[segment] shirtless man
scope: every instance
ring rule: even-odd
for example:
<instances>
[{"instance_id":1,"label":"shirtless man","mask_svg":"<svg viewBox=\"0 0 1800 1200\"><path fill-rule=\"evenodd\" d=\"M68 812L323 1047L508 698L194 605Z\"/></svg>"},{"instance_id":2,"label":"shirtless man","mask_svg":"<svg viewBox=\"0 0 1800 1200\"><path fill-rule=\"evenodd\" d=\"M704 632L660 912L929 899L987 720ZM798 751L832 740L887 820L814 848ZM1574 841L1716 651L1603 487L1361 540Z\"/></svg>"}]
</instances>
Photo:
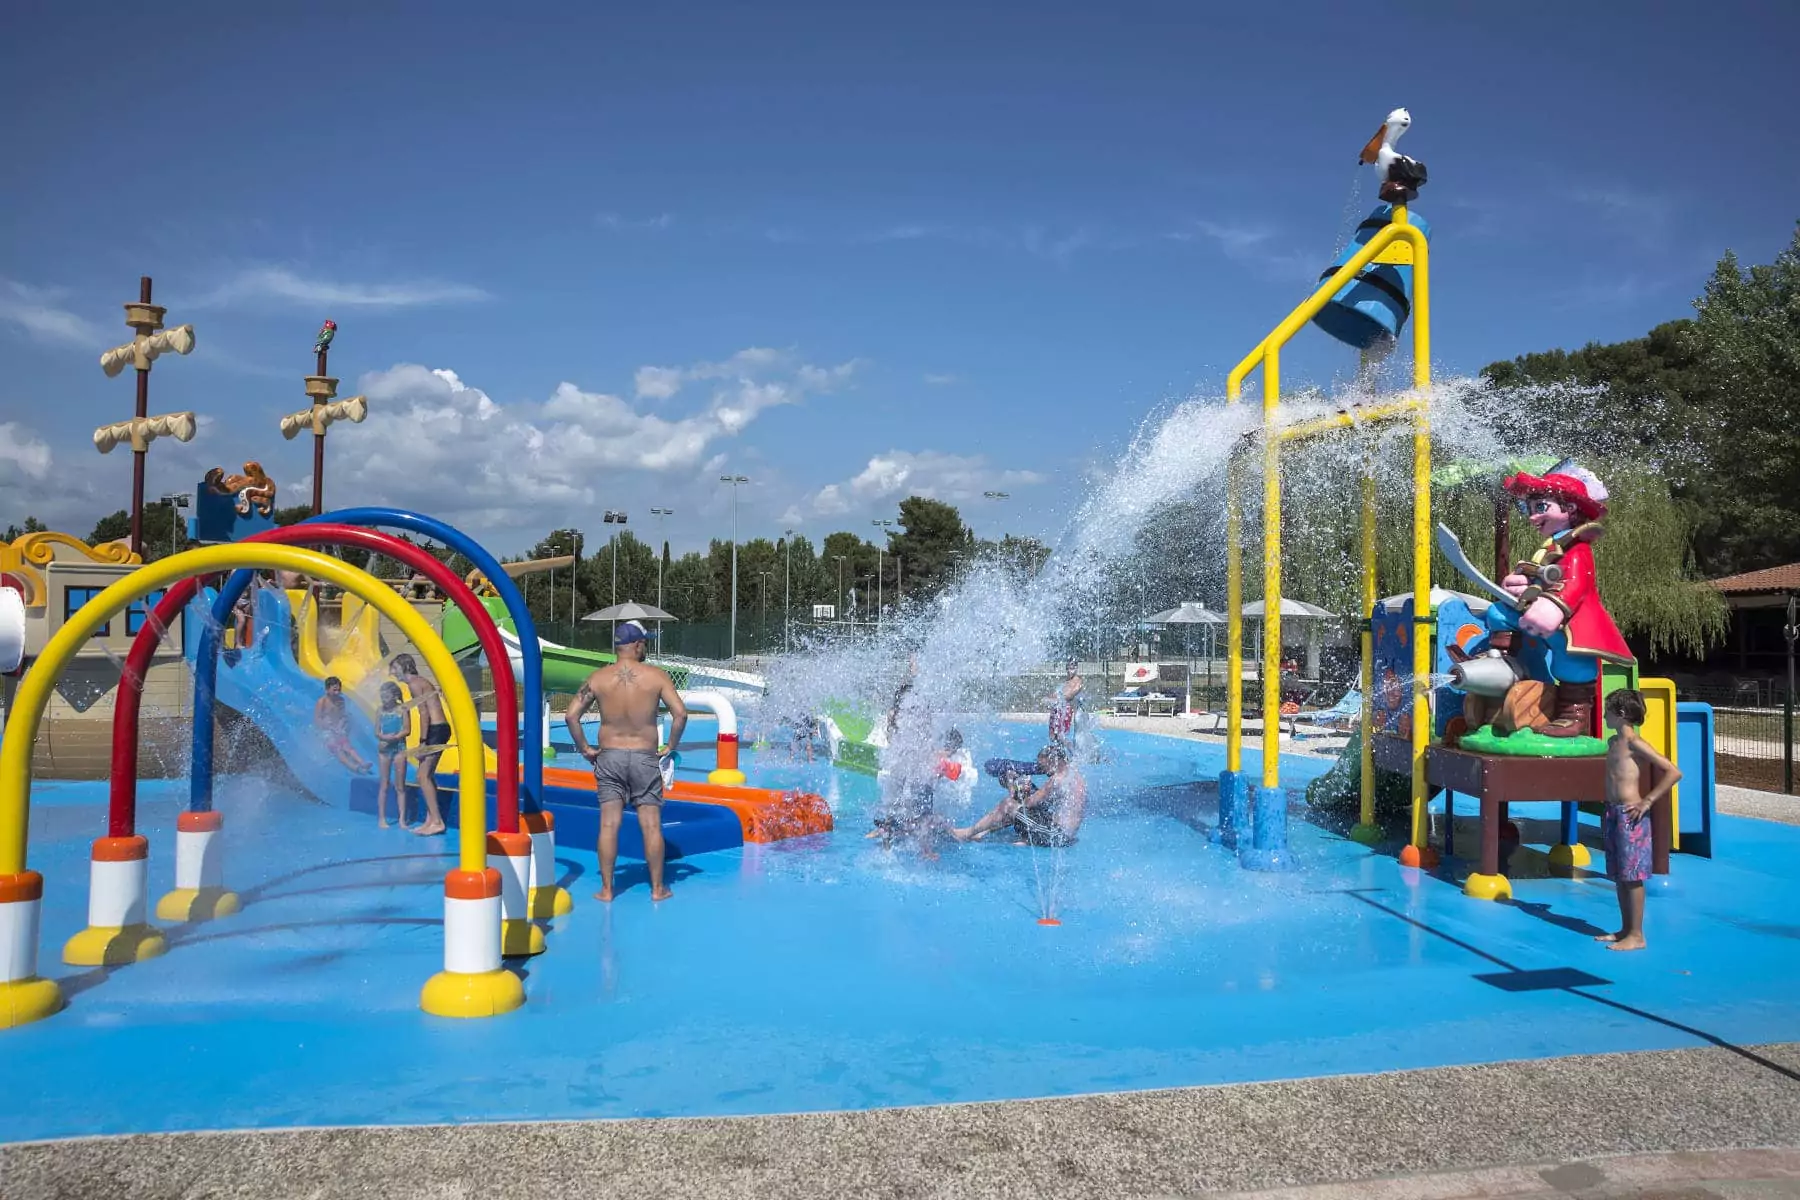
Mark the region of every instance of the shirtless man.
<instances>
[{"instance_id":1,"label":"shirtless man","mask_svg":"<svg viewBox=\"0 0 1800 1200\"><path fill-rule=\"evenodd\" d=\"M1031 786L1028 777L1015 783L1002 803L970 827L951 831L958 841L974 841L1005 825L1011 825L1021 844L1056 847L1072 845L1084 817L1086 800L1086 782L1075 768L1068 752L1061 745L1053 744L1040 751L1036 765L1049 776L1041 785Z\"/></svg>"},{"instance_id":2,"label":"shirtless man","mask_svg":"<svg viewBox=\"0 0 1800 1200\"><path fill-rule=\"evenodd\" d=\"M669 674L645 662L648 634L637 621L620 623L615 636L616 662L591 673L565 711L565 720L577 751L592 764L601 812L598 852L602 887L595 899L611 902L620 824L627 805L637 811L653 901L671 897L663 877L665 849L661 823L663 777L661 756L679 746L688 713ZM597 703L600 715L599 747L589 748L581 726L582 716ZM671 712L668 747L659 747L657 720L659 702Z\"/></svg>"},{"instance_id":3,"label":"shirtless man","mask_svg":"<svg viewBox=\"0 0 1800 1200\"><path fill-rule=\"evenodd\" d=\"M447 828L441 814L435 774L437 763L452 737L440 692L435 683L420 674L414 657L408 653L394 655L389 670L392 678L406 685L423 724L417 761L417 781L427 809L427 816L413 832L420 836L442 835Z\"/></svg>"},{"instance_id":4,"label":"shirtless man","mask_svg":"<svg viewBox=\"0 0 1800 1200\"><path fill-rule=\"evenodd\" d=\"M1682 777L1679 769L1642 738L1636 728L1647 716L1642 695L1636 690L1620 688L1607 697L1603 713L1606 726L1614 731L1607 748L1606 803L1601 827L1608 875L1615 882L1621 916L1621 930L1594 939L1608 944L1609 950L1626 951L1646 948L1643 931L1644 887L1652 869L1652 808L1666 798ZM1654 784L1646 795L1640 787L1644 771L1653 772Z\"/></svg>"}]
</instances>

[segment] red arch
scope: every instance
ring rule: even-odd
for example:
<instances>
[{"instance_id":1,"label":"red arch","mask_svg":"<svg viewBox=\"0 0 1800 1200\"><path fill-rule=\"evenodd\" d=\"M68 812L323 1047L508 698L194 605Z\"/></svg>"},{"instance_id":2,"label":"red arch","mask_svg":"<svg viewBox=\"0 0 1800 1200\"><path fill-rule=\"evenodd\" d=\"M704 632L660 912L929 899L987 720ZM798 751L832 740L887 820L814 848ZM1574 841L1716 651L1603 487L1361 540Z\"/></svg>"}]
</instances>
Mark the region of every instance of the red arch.
<instances>
[{"instance_id":1,"label":"red arch","mask_svg":"<svg viewBox=\"0 0 1800 1200\"><path fill-rule=\"evenodd\" d=\"M496 792L499 832L518 833L519 719L517 686L506 650L493 619L466 584L441 561L417 545L366 527L321 523L310 523L267 530L244 540L300 546L342 545L390 556L426 577L465 612L490 663L502 665L493 671L498 715ZM191 577L169 588L135 637L124 665L113 728L108 836L132 836L135 832L139 728L144 676L168 626L197 593L200 579Z\"/></svg>"}]
</instances>

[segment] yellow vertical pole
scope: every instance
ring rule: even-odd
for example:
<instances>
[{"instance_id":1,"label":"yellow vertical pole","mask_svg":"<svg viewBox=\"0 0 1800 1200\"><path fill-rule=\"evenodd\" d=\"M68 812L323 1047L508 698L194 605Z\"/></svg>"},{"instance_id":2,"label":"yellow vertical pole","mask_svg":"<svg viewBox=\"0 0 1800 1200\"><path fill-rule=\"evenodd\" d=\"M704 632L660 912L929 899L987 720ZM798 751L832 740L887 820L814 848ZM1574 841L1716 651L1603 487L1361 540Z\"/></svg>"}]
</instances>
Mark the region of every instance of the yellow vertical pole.
<instances>
[{"instance_id":1,"label":"yellow vertical pole","mask_svg":"<svg viewBox=\"0 0 1800 1200\"><path fill-rule=\"evenodd\" d=\"M1264 588L1262 687L1263 702L1262 787L1274 790L1279 784L1280 717L1280 663L1282 647L1281 598L1281 512L1280 439L1276 436L1275 411L1279 402L1279 347L1270 344L1265 351L1263 369L1264 417L1264 501L1263 530Z\"/></svg>"},{"instance_id":2,"label":"yellow vertical pole","mask_svg":"<svg viewBox=\"0 0 1800 1200\"><path fill-rule=\"evenodd\" d=\"M1431 733L1430 684L1435 648L1431 622L1431 462L1429 405L1424 401L1431 386L1430 337L1429 248L1422 238L1414 243L1413 298L1414 351L1413 384L1421 402L1415 410L1413 456L1414 478L1413 547L1414 598L1412 739L1412 825L1410 841L1424 866L1431 866L1436 857L1429 846L1426 819L1427 800L1426 755ZM1394 223L1408 224L1405 207L1395 208Z\"/></svg>"},{"instance_id":3,"label":"yellow vertical pole","mask_svg":"<svg viewBox=\"0 0 1800 1200\"><path fill-rule=\"evenodd\" d=\"M1363 701L1360 717L1360 819L1350 832L1351 839L1368 845L1378 841L1381 835L1375 820L1375 802L1373 696L1374 681L1372 620L1377 599L1376 552L1376 484L1372 452L1365 461L1361 490L1361 569L1359 610L1362 618L1361 643L1361 682Z\"/></svg>"},{"instance_id":4,"label":"yellow vertical pole","mask_svg":"<svg viewBox=\"0 0 1800 1200\"><path fill-rule=\"evenodd\" d=\"M1235 774L1242 770L1242 693L1243 659L1241 530L1242 518L1235 455L1227 461L1227 593L1226 597L1228 657L1227 664L1227 730L1226 769ZM1233 382L1228 388L1227 402L1234 405L1238 400L1238 386Z\"/></svg>"}]
</instances>

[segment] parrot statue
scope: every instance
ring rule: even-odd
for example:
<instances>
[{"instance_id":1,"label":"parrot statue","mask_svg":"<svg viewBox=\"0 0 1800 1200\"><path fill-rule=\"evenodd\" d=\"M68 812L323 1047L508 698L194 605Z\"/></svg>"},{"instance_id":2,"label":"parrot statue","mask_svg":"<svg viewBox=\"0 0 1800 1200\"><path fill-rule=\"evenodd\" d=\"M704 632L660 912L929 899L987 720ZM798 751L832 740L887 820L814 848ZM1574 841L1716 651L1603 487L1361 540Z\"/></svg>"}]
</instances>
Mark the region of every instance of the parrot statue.
<instances>
[{"instance_id":1,"label":"parrot statue","mask_svg":"<svg viewBox=\"0 0 1800 1200\"><path fill-rule=\"evenodd\" d=\"M335 335L337 327L335 321L328 319L322 325L315 346L315 353L323 353L327 351Z\"/></svg>"}]
</instances>

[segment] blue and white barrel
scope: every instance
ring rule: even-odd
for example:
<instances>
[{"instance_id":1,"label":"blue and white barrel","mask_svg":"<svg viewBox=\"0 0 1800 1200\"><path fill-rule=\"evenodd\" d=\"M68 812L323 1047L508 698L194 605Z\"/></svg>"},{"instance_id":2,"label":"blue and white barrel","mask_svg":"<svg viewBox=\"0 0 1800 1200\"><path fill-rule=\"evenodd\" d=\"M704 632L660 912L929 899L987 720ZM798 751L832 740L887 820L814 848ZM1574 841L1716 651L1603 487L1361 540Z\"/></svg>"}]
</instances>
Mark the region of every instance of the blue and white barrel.
<instances>
[{"instance_id":1,"label":"blue and white barrel","mask_svg":"<svg viewBox=\"0 0 1800 1200\"><path fill-rule=\"evenodd\" d=\"M1359 349L1366 349L1385 339L1396 338L1410 315L1412 304L1412 266L1374 263L1366 267L1322 308L1312 322L1331 337ZM1376 233L1392 221L1393 205L1379 204L1356 229L1355 236L1331 266L1319 276L1322 283L1359 252ZM1430 222L1409 209L1409 221L1429 239Z\"/></svg>"}]
</instances>

